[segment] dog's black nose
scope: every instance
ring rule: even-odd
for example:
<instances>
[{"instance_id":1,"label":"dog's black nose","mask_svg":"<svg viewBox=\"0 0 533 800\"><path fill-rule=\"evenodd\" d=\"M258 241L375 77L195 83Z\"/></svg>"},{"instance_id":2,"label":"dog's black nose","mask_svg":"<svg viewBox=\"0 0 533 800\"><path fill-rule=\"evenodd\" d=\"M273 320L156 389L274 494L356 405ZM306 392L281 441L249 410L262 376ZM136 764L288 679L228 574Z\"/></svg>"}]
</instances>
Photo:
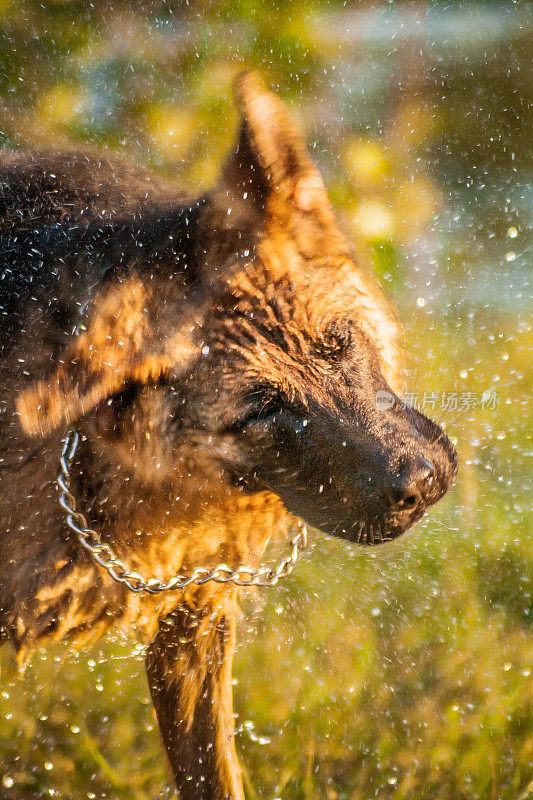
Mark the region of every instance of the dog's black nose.
<instances>
[{"instance_id":1,"label":"dog's black nose","mask_svg":"<svg viewBox=\"0 0 533 800\"><path fill-rule=\"evenodd\" d=\"M435 466L425 458L421 457L412 460L397 474L391 480L385 488L385 493L393 509L397 511L413 511L421 506L426 500L436 478Z\"/></svg>"}]
</instances>

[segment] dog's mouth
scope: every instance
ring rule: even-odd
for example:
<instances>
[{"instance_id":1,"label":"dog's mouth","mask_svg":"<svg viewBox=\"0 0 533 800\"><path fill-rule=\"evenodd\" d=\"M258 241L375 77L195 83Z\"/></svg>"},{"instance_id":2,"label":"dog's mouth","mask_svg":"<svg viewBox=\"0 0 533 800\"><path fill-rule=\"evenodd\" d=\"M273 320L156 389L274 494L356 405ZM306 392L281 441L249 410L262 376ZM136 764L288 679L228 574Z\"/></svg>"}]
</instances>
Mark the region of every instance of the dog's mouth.
<instances>
[{"instance_id":1,"label":"dog's mouth","mask_svg":"<svg viewBox=\"0 0 533 800\"><path fill-rule=\"evenodd\" d=\"M299 515L305 522L325 534L339 538L358 545L367 546L374 546L395 540L413 527L426 514L426 509L418 511L411 519L402 521L376 517L372 518L362 517L348 520L331 518L326 519L322 516L313 514Z\"/></svg>"},{"instance_id":2,"label":"dog's mouth","mask_svg":"<svg viewBox=\"0 0 533 800\"><path fill-rule=\"evenodd\" d=\"M365 546L379 545L391 541L396 538L404 532L391 529L377 522L362 521L355 524L348 529L344 527L338 527L331 531L322 531L356 544Z\"/></svg>"},{"instance_id":3,"label":"dog's mouth","mask_svg":"<svg viewBox=\"0 0 533 800\"><path fill-rule=\"evenodd\" d=\"M280 496L289 512L302 519L308 524L324 533L361 545L378 545L395 539L410 530L449 489L455 479L455 468L448 473L436 475L423 491L408 493L403 486L400 497L392 501L384 493L364 495L336 491L331 484L329 490L321 485L317 488L302 485L290 486L270 483L269 488Z\"/></svg>"},{"instance_id":4,"label":"dog's mouth","mask_svg":"<svg viewBox=\"0 0 533 800\"><path fill-rule=\"evenodd\" d=\"M426 509L418 511L410 520L401 522L392 520L374 518L370 519L364 518L356 521L324 522L320 525L316 525L323 533L343 539L352 543L364 546L374 546L395 540L413 527L426 514Z\"/></svg>"}]
</instances>

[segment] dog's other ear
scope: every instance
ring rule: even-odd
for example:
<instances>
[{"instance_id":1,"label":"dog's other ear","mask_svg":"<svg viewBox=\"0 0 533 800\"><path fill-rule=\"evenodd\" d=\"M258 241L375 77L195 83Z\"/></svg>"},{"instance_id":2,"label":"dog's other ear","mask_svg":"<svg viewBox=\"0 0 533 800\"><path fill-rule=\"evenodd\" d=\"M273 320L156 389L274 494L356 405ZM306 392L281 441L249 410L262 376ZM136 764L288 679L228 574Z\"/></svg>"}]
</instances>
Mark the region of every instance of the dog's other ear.
<instances>
[{"instance_id":1,"label":"dog's other ear","mask_svg":"<svg viewBox=\"0 0 533 800\"><path fill-rule=\"evenodd\" d=\"M318 168L309 156L304 138L281 99L265 88L256 74L248 71L238 76L235 83L235 96L242 115L242 120L237 148L226 163L221 184L231 202L242 203L243 195L253 201L269 234L281 230L295 241L303 254L310 258L319 253L324 263L331 256L338 257L340 251L345 255L347 251L345 240L337 229L328 195Z\"/></svg>"},{"instance_id":2,"label":"dog's other ear","mask_svg":"<svg viewBox=\"0 0 533 800\"><path fill-rule=\"evenodd\" d=\"M30 435L47 434L61 425L70 423L81 417L100 402L118 391L128 382L146 382L156 380L168 370L171 362L167 348L154 331L149 308L150 291L137 277L114 283L96 297L86 324L81 326L78 334L61 355L59 365L49 379L42 380L22 392L17 399L17 410L23 430Z\"/></svg>"}]
</instances>

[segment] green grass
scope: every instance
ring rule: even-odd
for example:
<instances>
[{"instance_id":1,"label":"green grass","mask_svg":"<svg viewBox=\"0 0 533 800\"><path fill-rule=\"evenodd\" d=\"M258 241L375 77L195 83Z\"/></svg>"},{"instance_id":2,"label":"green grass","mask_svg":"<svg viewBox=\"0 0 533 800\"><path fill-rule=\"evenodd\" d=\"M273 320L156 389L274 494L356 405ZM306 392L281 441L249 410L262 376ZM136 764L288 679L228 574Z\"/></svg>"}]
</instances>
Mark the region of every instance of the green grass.
<instances>
[{"instance_id":1,"label":"green grass","mask_svg":"<svg viewBox=\"0 0 533 800\"><path fill-rule=\"evenodd\" d=\"M488 548L484 548L482 531L448 530L458 490L444 509L403 542L363 553L340 543L318 539L312 554L300 566L295 580L246 604L235 668L238 745L245 767L250 798L430 798L525 798L533 775L533 637L529 604L524 610L523 589L531 589L531 566L514 542L487 571ZM132 645L112 641L75 658L56 646L37 653L23 678L15 677L8 653L3 652L3 691L0 709L1 772L36 796L77 797L149 798L165 784L165 774L143 672L142 658Z\"/></svg>"}]
</instances>

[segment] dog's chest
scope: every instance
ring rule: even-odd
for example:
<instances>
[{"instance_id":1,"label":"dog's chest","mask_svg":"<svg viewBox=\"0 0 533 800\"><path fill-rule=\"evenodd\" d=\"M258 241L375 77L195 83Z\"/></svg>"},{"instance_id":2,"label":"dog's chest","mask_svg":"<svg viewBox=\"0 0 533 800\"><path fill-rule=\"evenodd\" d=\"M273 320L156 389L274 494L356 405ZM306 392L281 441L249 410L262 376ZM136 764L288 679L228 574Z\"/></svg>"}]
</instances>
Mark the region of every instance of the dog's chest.
<instances>
[{"instance_id":1,"label":"dog's chest","mask_svg":"<svg viewBox=\"0 0 533 800\"><path fill-rule=\"evenodd\" d=\"M115 625L146 640L155 634L159 618L184 601L193 608L216 604L216 596L226 590L218 584L190 588L185 592L167 592L154 596L133 592L118 584L82 550L73 532L69 530L52 484L44 484L40 493L25 490L31 485L35 488L37 482L29 477L38 473L36 466L29 465L20 472L17 484L20 490L20 519L11 518L5 534L0 567L0 627L9 633L22 661L38 642L46 638L61 639L67 637L78 647L97 638ZM126 516L115 520L114 530L103 531L104 537L130 569L146 577L167 580L176 574L188 575L198 566L211 568L222 562L236 568L240 564L258 565L270 536L286 532L290 520L278 498L266 492L248 497L238 494L227 497L223 503L207 505L187 519L171 520L165 514L151 513L149 503L139 505L142 510L134 520ZM20 523L34 520L30 534L21 538ZM24 553L17 551L24 545Z\"/></svg>"}]
</instances>

